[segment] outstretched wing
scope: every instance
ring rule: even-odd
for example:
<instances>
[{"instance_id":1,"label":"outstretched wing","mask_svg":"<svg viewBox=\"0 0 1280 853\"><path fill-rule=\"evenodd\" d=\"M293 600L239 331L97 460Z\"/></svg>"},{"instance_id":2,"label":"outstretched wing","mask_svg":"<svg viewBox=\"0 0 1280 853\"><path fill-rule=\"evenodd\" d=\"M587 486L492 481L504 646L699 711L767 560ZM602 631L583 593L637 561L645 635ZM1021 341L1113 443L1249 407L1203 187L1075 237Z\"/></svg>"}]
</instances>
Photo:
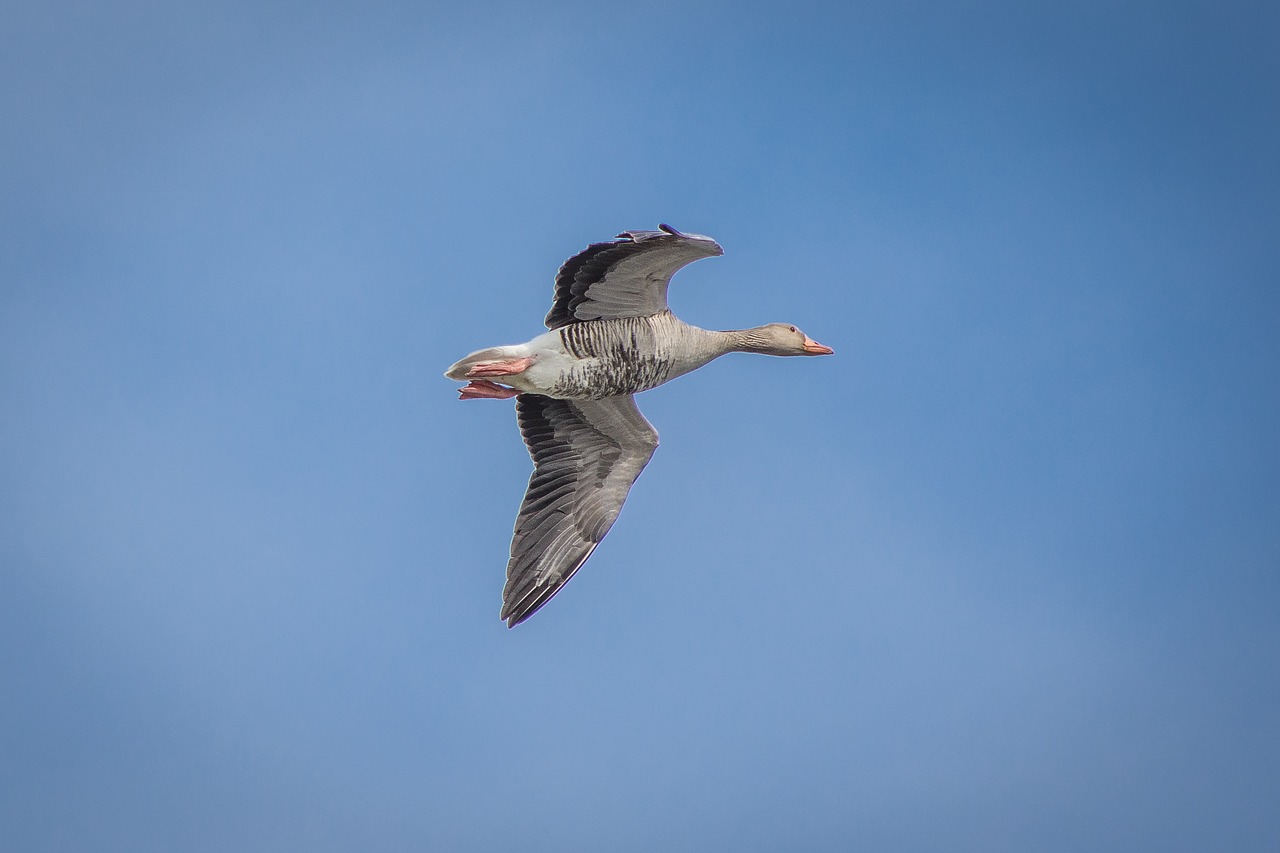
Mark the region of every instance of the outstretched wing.
<instances>
[{"instance_id":1,"label":"outstretched wing","mask_svg":"<svg viewBox=\"0 0 1280 853\"><path fill-rule=\"evenodd\" d=\"M630 489L658 445L658 434L641 414L630 395L596 400L564 400L522 393L516 403L519 428L535 466L515 524L501 614L511 627L525 620L550 599L582 565L615 522Z\"/></svg>"},{"instance_id":2,"label":"outstretched wing","mask_svg":"<svg viewBox=\"0 0 1280 853\"><path fill-rule=\"evenodd\" d=\"M667 288L673 274L685 265L701 258L722 255L724 251L713 239L700 235L682 233L662 223L659 231L628 231L618 235L618 240L593 244L565 262L556 276L553 306L544 320L548 328L555 329L572 322L653 315L667 309Z\"/></svg>"}]
</instances>

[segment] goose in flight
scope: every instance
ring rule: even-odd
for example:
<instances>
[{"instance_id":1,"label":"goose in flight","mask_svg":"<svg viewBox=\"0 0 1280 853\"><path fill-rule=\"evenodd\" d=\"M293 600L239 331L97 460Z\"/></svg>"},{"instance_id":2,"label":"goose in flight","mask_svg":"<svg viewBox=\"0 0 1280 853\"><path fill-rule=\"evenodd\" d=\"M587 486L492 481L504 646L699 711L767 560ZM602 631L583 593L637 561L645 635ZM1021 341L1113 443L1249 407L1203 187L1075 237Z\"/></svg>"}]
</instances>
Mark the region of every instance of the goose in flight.
<instances>
[{"instance_id":1,"label":"goose in flight","mask_svg":"<svg viewBox=\"0 0 1280 853\"><path fill-rule=\"evenodd\" d=\"M667 292L672 274L693 261L723 254L722 248L710 237L682 232L662 223L657 231L626 231L612 241L592 244L563 264L555 278L553 306L544 320L549 331L525 343L475 351L449 368L446 377L468 383L460 389L460 399L515 399L518 425L535 467L516 520L500 616L511 627L527 619L557 593L590 556L615 521L631 487L658 446L658 434L639 411L632 395L655 387L730 352L753 352L779 356L828 355L834 350L812 340L793 325L776 323L744 330L708 331L682 322L668 309Z\"/></svg>"}]
</instances>

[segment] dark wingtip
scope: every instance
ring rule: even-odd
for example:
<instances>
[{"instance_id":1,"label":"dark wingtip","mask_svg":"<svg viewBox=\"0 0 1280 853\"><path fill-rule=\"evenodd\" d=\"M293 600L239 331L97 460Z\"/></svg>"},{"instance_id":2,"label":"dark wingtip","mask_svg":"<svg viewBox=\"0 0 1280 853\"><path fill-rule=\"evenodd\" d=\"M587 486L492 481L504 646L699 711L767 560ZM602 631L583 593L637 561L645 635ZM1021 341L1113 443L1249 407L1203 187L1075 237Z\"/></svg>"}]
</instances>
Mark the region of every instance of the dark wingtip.
<instances>
[{"instance_id":1,"label":"dark wingtip","mask_svg":"<svg viewBox=\"0 0 1280 853\"><path fill-rule=\"evenodd\" d=\"M508 629L513 628L529 619L537 608L531 610L527 610L523 612L513 612L505 614L500 617L505 622Z\"/></svg>"},{"instance_id":2,"label":"dark wingtip","mask_svg":"<svg viewBox=\"0 0 1280 853\"><path fill-rule=\"evenodd\" d=\"M531 617L538 607L530 607L525 601L518 600L504 600L500 613L500 619L507 623L508 629L513 628Z\"/></svg>"},{"instance_id":3,"label":"dark wingtip","mask_svg":"<svg viewBox=\"0 0 1280 853\"><path fill-rule=\"evenodd\" d=\"M668 224L664 223L660 223L658 227L662 231L674 236L683 236L680 232Z\"/></svg>"}]
</instances>

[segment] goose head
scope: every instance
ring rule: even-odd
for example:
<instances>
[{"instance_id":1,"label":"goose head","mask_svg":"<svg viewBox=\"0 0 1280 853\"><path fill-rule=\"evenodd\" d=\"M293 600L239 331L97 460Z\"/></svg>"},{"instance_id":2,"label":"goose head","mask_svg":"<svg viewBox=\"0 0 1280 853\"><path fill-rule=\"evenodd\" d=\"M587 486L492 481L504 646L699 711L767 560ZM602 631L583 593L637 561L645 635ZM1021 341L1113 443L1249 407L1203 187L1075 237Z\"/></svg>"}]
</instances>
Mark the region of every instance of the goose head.
<instances>
[{"instance_id":1,"label":"goose head","mask_svg":"<svg viewBox=\"0 0 1280 853\"><path fill-rule=\"evenodd\" d=\"M773 323L740 332L741 348L746 351L781 356L827 355L833 354L834 350L811 339L794 325L782 323Z\"/></svg>"}]
</instances>

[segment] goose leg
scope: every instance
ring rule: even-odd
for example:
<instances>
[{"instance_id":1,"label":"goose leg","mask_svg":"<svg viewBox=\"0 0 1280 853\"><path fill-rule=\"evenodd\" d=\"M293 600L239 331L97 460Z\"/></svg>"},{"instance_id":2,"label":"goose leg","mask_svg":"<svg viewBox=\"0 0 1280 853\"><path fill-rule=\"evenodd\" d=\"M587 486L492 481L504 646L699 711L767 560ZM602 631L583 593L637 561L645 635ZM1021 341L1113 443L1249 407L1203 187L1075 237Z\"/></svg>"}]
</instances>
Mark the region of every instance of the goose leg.
<instances>
[{"instance_id":1,"label":"goose leg","mask_svg":"<svg viewBox=\"0 0 1280 853\"><path fill-rule=\"evenodd\" d=\"M487 380L474 380L459 390L460 400L477 399L508 399L522 393L516 389L503 386Z\"/></svg>"},{"instance_id":2,"label":"goose leg","mask_svg":"<svg viewBox=\"0 0 1280 853\"><path fill-rule=\"evenodd\" d=\"M516 375L527 369L533 362L533 357L524 357L515 359L479 362L471 367L465 374L467 378L479 377Z\"/></svg>"}]
</instances>

